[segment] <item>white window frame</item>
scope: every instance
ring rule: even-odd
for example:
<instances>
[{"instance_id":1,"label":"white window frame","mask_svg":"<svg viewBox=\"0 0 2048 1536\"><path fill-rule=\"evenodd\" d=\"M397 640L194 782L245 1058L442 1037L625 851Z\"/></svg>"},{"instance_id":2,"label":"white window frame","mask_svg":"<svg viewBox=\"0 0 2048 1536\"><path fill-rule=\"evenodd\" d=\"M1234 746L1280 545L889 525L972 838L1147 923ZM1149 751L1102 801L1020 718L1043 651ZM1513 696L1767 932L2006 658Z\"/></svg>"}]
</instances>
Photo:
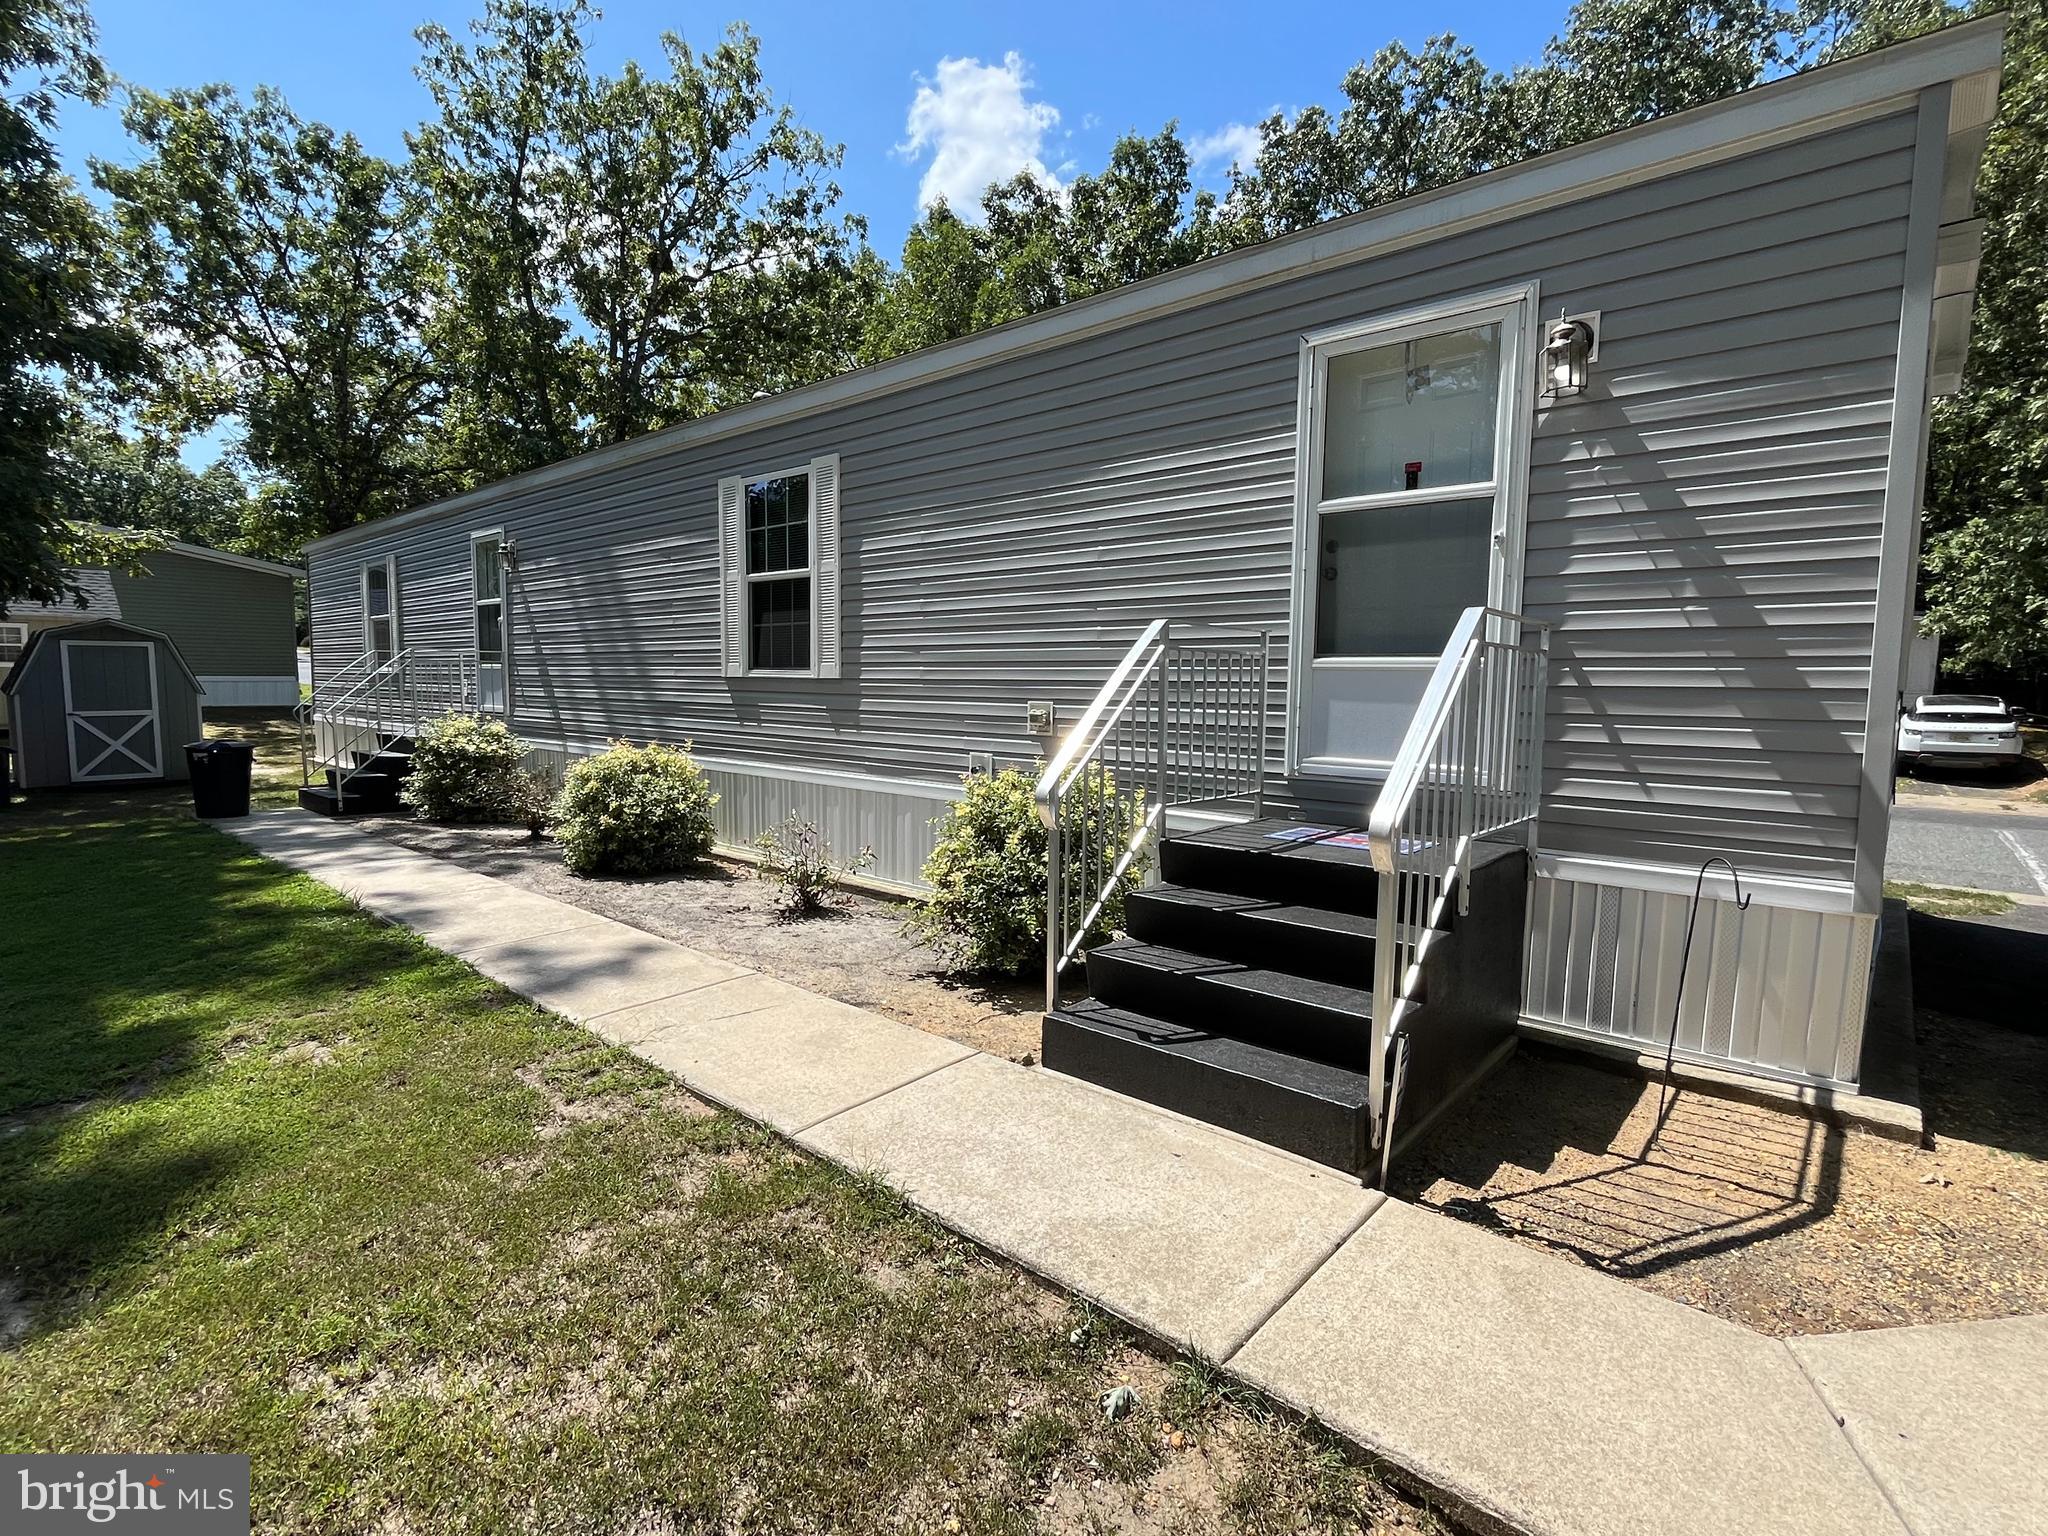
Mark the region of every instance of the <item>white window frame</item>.
<instances>
[{"instance_id":1,"label":"white window frame","mask_svg":"<svg viewBox=\"0 0 2048 1536\"><path fill-rule=\"evenodd\" d=\"M469 573L471 581L470 614L470 639L479 670L478 695L480 709L482 695L481 668L484 664L480 612L483 603L495 601L498 612L500 640L498 665L502 672L502 709L493 711L509 717L511 713L511 630L509 620L509 569L504 557L506 534L502 527L472 530L469 537ZM477 546L487 541L495 541L497 546L498 594L494 600L478 597L476 577Z\"/></svg>"},{"instance_id":2,"label":"white window frame","mask_svg":"<svg viewBox=\"0 0 2048 1536\"><path fill-rule=\"evenodd\" d=\"M391 634L391 653L394 658L403 650L400 612L401 608L397 556L394 552L382 558L363 562L359 569L359 610L361 618L364 653L375 652L374 627L370 607L370 575L372 570L381 568L385 573Z\"/></svg>"},{"instance_id":3,"label":"white window frame","mask_svg":"<svg viewBox=\"0 0 2048 1536\"><path fill-rule=\"evenodd\" d=\"M835 678L841 675L839 513L843 486L837 454L825 454L805 462L723 477L719 480L718 528L721 643L725 675L737 678ZM745 519L745 489L750 485L802 475L807 478L807 562L804 567L762 572L749 571ZM753 589L761 583L802 578L809 583L809 665L799 668L765 668L753 666L751 607Z\"/></svg>"},{"instance_id":4,"label":"white window frame","mask_svg":"<svg viewBox=\"0 0 2048 1536\"><path fill-rule=\"evenodd\" d=\"M1319 547L1322 515L1491 496L1493 509L1487 604L1511 611L1519 610L1526 539L1529 461L1535 417L1535 370L1540 364L1540 289L1531 281L1388 312L1303 335L1299 349L1297 430L1286 756L1289 773L1306 778L1381 777L1388 764L1303 758L1302 747L1311 676L1317 670L1357 668L1432 670L1439 656L1314 657L1317 591L1307 553ZM1501 378L1496 422L1495 475L1488 480L1323 500L1322 451L1329 358L1492 320L1502 326Z\"/></svg>"},{"instance_id":5,"label":"white window frame","mask_svg":"<svg viewBox=\"0 0 2048 1536\"><path fill-rule=\"evenodd\" d=\"M29 636L29 628L24 622L0 621L0 646L10 646L17 652L15 657L0 656L0 676L9 671L22 650L26 648Z\"/></svg>"}]
</instances>

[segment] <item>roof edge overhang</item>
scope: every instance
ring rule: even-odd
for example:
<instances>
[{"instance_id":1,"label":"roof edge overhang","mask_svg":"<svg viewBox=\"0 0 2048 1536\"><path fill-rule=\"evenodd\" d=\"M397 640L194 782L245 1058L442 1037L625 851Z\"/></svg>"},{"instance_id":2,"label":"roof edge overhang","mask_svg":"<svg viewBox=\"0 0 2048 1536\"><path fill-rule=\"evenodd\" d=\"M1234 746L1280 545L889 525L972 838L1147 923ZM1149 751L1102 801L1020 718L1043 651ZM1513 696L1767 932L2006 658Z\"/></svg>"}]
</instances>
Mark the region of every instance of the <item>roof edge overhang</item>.
<instances>
[{"instance_id":1,"label":"roof edge overhang","mask_svg":"<svg viewBox=\"0 0 2048 1536\"><path fill-rule=\"evenodd\" d=\"M630 464L668 451L770 427L801 416L885 395L1321 269L1356 262L1662 176L1706 166L1913 106L1926 89L1951 85L1950 151L1943 217L1953 199L1966 209L1996 100L2005 26L2001 13L1783 78L1695 108L1210 259L964 337L563 460L311 541L307 555L333 553L388 532L480 507L514 489L537 489ZM1968 285L1956 295L1964 341L1975 269L1972 257ZM1949 271L1951 284L1962 280L1960 264Z\"/></svg>"}]
</instances>

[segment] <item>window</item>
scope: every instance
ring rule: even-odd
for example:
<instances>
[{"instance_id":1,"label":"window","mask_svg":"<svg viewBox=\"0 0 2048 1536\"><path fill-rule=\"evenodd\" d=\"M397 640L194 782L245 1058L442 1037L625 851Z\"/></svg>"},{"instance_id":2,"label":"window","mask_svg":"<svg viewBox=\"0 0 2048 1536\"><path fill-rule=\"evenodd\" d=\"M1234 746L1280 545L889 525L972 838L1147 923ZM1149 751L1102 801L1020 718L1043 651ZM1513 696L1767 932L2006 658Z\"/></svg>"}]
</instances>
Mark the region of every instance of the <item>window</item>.
<instances>
[{"instance_id":1,"label":"window","mask_svg":"<svg viewBox=\"0 0 2048 1536\"><path fill-rule=\"evenodd\" d=\"M480 665L503 665L504 651L502 539L494 534L477 537L473 543L473 592L476 646Z\"/></svg>"},{"instance_id":2,"label":"window","mask_svg":"<svg viewBox=\"0 0 2048 1536\"><path fill-rule=\"evenodd\" d=\"M365 564L362 568L361 587L365 652L374 652L378 661L389 661L397 652L400 641L397 597L398 589L395 555L382 561Z\"/></svg>"},{"instance_id":3,"label":"window","mask_svg":"<svg viewBox=\"0 0 2048 1536\"><path fill-rule=\"evenodd\" d=\"M807 472L749 482L743 487L746 545L747 614L747 652L750 671L808 670L811 665L810 478Z\"/></svg>"},{"instance_id":4,"label":"window","mask_svg":"<svg viewBox=\"0 0 2048 1536\"><path fill-rule=\"evenodd\" d=\"M506 570L504 539L500 531L488 531L471 535L473 632L477 661L478 709L500 714L508 710L507 637L505 606Z\"/></svg>"},{"instance_id":5,"label":"window","mask_svg":"<svg viewBox=\"0 0 2048 1536\"><path fill-rule=\"evenodd\" d=\"M719 483L722 616L724 669L729 676L788 675L835 677L839 675L838 457L827 456L803 465L762 474L728 477Z\"/></svg>"},{"instance_id":6,"label":"window","mask_svg":"<svg viewBox=\"0 0 2048 1536\"><path fill-rule=\"evenodd\" d=\"M1316 658L1434 658L1466 608L1486 604L1493 571L1504 371L1504 322L1489 319L1332 348L1321 357L1323 421L1311 524L1316 542L1311 582Z\"/></svg>"},{"instance_id":7,"label":"window","mask_svg":"<svg viewBox=\"0 0 2048 1536\"><path fill-rule=\"evenodd\" d=\"M27 642L27 625L20 623L0 623L0 671L9 668L16 661Z\"/></svg>"}]
</instances>

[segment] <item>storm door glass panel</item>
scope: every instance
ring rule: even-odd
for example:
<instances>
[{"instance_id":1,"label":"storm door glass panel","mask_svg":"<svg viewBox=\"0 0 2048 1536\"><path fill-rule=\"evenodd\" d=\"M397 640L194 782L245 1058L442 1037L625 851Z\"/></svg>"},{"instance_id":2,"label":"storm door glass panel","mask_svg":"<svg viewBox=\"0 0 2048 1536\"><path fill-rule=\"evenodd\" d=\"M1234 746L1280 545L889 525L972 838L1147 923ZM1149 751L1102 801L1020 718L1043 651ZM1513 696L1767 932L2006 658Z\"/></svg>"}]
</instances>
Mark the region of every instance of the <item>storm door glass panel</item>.
<instances>
[{"instance_id":1,"label":"storm door glass panel","mask_svg":"<svg viewBox=\"0 0 2048 1536\"><path fill-rule=\"evenodd\" d=\"M1320 656L1419 657L1439 653L1465 609L1487 603L1493 512L1492 497L1478 498L1325 514L1320 521L1322 541L1318 564L1316 654Z\"/></svg>"},{"instance_id":2,"label":"storm door glass panel","mask_svg":"<svg viewBox=\"0 0 2048 1536\"><path fill-rule=\"evenodd\" d=\"M760 479L744 487L749 667L757 671L808 671L812 664L811 488L808 472Z\"/></svg>"},{"instance_id":3,"label":"storm door glass panel","mask_svg":"<svg viewBox=\"0 0 2048 1536\"><path fill-rule=\"evenodd\" d=\"M365 648L374 651L379 661L390 660L395 650L395 641L388 565L380 563L364 567Z\"/></svg>"},{"instance_id":4,"label":"storm door glass panel","mask_svg":"<svg viewBox=\"0 0 2048 1536\"><path fill-rule=\"evenodd\" d=\"M1327 363L1322 499L1328 501L1400 491L1483 484L1493 481L1501 379L1501 325L1494 322L1331 355Z\"/></svg>"}]
</instances>

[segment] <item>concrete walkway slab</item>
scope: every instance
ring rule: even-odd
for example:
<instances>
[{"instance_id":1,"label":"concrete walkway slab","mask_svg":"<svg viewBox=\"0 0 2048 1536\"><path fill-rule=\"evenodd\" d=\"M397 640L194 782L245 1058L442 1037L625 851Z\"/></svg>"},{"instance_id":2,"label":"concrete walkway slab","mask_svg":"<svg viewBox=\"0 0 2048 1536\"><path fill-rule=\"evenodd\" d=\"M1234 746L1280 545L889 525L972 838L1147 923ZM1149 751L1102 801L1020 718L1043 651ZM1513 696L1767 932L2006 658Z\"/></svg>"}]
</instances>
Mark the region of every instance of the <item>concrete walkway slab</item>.
<instances>
[{"instance_id":1,"label":"concrete walkway slab","mask_svg":"<svg viewBox=\"0 0 2048 1536\"><path fill-rule=\"evenodd\" d=\"M810 1129L797 1140L851 1167L873 1170L945 1224L1091 1298L1156 1335L1219 1357L1234 1347L1378 1204L1379 1196L1332 1172L1050 1074L977 1055Z\"/></svg>"},{"instance_id":2,"label":"concrete walkway slab","mask_svg":"<svg viewBox=\"0 0 2048 1536\"><path fill-rule=\"evenodd\" d=\"M1903 1528L1782 1343L1459 1222L1390 1200L1229 1363L1248 1378L1493 1517L1546 1536L1781 1536L1906 1536Z\"/></svg>"},{"instance_id":3,"label":"concrete walkway slab","mask_svg":"<svg viewBox=\"0 0 2048 1536\"><path fill-rule=\"evenodd\" d=\"M1882 1329L1792 1340L1789 1346L1917 1536L2030 1536L2048 1527L2048 1317L2029 1317Z\"/></svg>"},{"instance_id":4,"label":"concrete walkway slab","mask_svg":"<svg viewBox=\"0 0 2048 1536\"><path fill-rule=\"evenodd\" d=\"M743 966L664 941L622 924L601 919L598 923L476 949L463 957L486 976L548 1008L580 1022L612 1012L693 991L751 973Z\"/></svg>"},{"instance_id":5,"label":"concrete walkway slab","mask_svg":"<svg viewBox=\"0 0 2048 1536\"><path fill-rule=\"evenodd\" d=\"M637 1033L632 1049L706 1097L791 1134L976 1054L972 1048L768 978L751 976L601 1019ZM638 1032L666 1015L669 1022Z\"/></svg>"}]
</instances>

